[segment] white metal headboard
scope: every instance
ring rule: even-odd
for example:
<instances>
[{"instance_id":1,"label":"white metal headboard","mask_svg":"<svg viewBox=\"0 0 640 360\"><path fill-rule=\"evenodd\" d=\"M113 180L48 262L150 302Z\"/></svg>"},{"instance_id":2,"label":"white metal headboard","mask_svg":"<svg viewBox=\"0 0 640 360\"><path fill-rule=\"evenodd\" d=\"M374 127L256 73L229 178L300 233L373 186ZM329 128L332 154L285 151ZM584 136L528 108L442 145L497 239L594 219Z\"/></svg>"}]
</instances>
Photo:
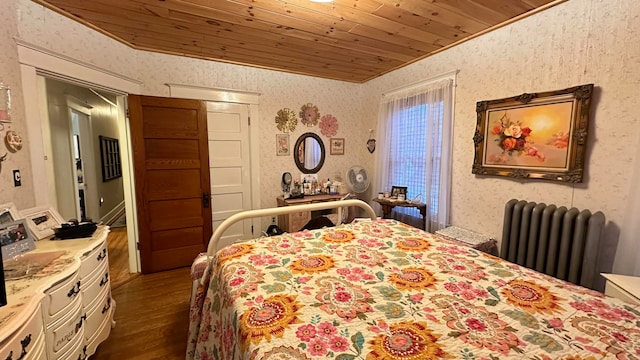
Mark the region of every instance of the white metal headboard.
<instances>
[{"instance_id":1,"label":"white metal headboard","mask_svg":"<svg viewBox=\"0 0 640 360\"><path fill-rule=\"evenodd\" d=\"M361 208L365 210L366 214L370 219L375 220L377 217L373 209L365 201L352 199L353 200L343 200L309 204L298 205L245 211L234 214L222 222L215 230L208 244L207 254L210 256L214 255L217 250L217 245L223 233L233 224L239 221L252 218L266 217L304 211L312 211L330 209L353 206Z\"/></svg>"}]
</instances>

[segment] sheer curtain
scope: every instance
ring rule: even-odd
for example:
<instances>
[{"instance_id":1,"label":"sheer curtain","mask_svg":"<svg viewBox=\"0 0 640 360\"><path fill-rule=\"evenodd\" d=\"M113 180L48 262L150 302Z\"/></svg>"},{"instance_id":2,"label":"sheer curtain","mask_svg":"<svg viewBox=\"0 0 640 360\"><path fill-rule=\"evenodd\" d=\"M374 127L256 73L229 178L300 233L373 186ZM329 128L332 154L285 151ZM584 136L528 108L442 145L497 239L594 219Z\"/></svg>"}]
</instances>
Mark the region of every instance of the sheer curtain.
<instances>
[{"instance_id":1,"label":"sheer curtain","mask_svg":"<svg viewBox=\"0 0 640 360\"><path fill-rule=\"evenodd\" d=\"M442 80L426 83L395 92L384 96L380 105L378 127L378 149L376 159L377 169L375 183L379 191L390 191L392 186L408 186L407 200L423 195L420 200L428 205L424 228L429 231L435 231L448 225L449 218L451 175L452 118L454 76ZM418 211L412 208L413 214L395 207L400 216L420 217Z\"/></svg>"}]
</instances>

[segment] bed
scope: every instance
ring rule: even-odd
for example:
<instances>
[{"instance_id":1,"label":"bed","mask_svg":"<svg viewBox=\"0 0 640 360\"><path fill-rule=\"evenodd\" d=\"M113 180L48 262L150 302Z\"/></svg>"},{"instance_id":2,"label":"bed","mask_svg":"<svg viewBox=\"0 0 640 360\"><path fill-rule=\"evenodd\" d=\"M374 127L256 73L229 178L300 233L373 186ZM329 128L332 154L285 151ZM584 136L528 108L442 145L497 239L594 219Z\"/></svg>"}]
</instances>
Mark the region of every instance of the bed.
<instances>
[{"instance_id":1,"label":"bed","mask_svg":"<svg viewBox=\"0 0 640 360\"><path fill-rule=\"evenodd\" d=\"M370 219L359 219L353 223L236 243L215 251L219 227L209 245L210 256L192 300L187 359L430 359L434 358L453 359L640 359L640 313L638 307L585 288L562 281L467 247L462 247L442 236L428 233L393 220L376 219L374 214ZM284 211L279 209L256 211L262 216L270 211Z\"/></svg>"}]
</instances>

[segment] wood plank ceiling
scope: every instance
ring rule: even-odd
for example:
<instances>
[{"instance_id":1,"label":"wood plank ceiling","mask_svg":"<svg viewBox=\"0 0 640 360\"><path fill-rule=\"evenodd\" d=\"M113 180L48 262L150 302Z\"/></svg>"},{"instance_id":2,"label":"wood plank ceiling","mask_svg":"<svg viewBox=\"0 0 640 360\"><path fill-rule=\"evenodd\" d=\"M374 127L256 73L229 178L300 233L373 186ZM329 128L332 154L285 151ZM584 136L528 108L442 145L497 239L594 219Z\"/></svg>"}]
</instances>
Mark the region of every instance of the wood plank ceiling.
<instances>
[{"instance_id":1,"label":"wood plank ceiling","mask_svg":"<svg viewBox=\"0 0 640 360\"><path fill-rule=\"evenodd\" d=\"M133 48L137 49L225 62L359 83L367 81L494 29L548 8L567 0L335 0L329 3L320 3L302 0L33 0L42 5L89 26Z\"/></svg>"}]
</instances>

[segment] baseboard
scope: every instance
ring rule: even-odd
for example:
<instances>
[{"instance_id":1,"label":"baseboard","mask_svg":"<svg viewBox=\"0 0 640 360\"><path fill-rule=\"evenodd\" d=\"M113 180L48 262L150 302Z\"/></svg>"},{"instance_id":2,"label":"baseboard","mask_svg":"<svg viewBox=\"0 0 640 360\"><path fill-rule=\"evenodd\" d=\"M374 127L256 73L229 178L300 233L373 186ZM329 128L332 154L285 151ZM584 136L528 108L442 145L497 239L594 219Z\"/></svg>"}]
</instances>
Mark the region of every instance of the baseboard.
<instances>
[{"instance_id":1,"label":"baseboard","mask_svg":"<svg viewBox=\"0 0 640 360\"><path fill-rule=\"evenodd\" d=\"M117 205L110 211L104 216L100 219L103 224L110 225L118 219L125 211L125 204L124 199L122 202Z\"/></svg>"}]
</instances>

